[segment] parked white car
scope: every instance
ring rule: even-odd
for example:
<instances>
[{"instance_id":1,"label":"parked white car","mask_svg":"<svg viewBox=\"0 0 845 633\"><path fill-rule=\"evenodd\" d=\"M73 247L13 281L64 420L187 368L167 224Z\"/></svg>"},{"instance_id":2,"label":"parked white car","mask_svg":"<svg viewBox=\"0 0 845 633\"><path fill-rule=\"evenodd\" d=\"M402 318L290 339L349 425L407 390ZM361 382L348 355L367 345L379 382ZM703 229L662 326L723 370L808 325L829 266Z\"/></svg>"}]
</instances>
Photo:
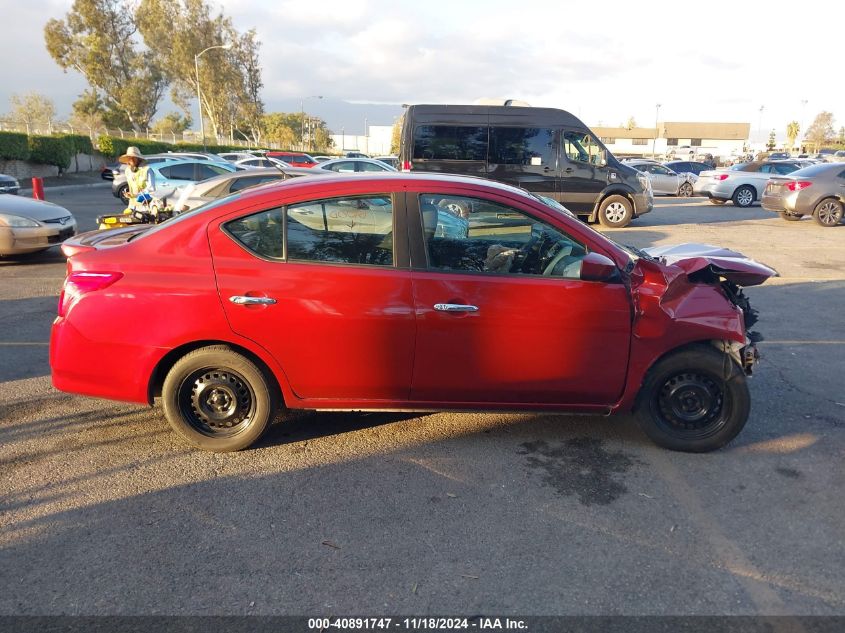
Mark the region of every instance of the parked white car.
<instances>
[{"instance_id":1,"label":"parked white car","mask_svg":"<svg viewBox=\"0 0 845 633\"><path fill-rule=\"evenodd\" d=\"M629 160L624 163L645 174L651 182L652 189L654 194L659 194L689 197L693 195L694 184L699 177L691 173L677 173L668 167L652 161L645 160L641 161L635 160Z\"/></svg>"},{"instance_id":2,"label":"parked white car","mask_svg":"<svg viewBox=\"0 0 845 633\"><path fill-rule=\"evenodd\" d=\"M252 157L236 161L234 164L239 169L251 169L271 167L277 167L281 168L292 167L284 161L270 157Z\"/></svg>"},{"instance_id":3,"label":"parked white car","mask_svg":"<svg viewBox=\"0 0 845 633\"><path fill-rule=\"evenodd\" d=\"M757 161L748 163L735 165L731 168L714 170L702 172L694 186L694 194L708 197L711 203L720 205L732 200L735 206L746 208L750 206L756 201L760 200L770 177L774 175L785 175L797 170L800 165L791 161L778 161L772 162Z\"/></svg>"},{"instance_id":4,"label":"parked white car","mask_svg":"<svg viewBox=\"0 0 845 633\"><path fill-rule=\"evenodd\" d=\"M378 160L367 158L339 158L320 163L313 168L341 173L371 172L388 171L393 172L398 171L393 167Z\"/></svg>"}]
</instances>

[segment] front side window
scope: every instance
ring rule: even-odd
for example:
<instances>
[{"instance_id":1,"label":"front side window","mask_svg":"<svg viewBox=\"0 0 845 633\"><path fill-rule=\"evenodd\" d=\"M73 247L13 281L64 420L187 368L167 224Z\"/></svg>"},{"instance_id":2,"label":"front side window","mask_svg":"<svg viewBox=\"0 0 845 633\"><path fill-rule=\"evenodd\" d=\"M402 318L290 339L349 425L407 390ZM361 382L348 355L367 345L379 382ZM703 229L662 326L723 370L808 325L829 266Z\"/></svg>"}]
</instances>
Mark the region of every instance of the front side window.
<instances>
[{"instance_id":1,"label":"front side window","mask_svg":"<svg viewBox=\"0 0 845 633\"><path fill-rule=\"evenodd\" d=\"M549 166L554 167L556 163L556 150L554 140L554 130L545 128L512 128L490 128L490 163L526 166Z\"/></svg>"},{"instance_id":2,"label":"front side window","mask_svg":"<svg viewBox=\"0 0 845 633\"><path fill-rule=\"evenodd\" d=\"M375 163L365 162L360 162L358 165L359 171L366 172L381 172L386 171L383 167Z\"/></svg>"},{"instance_id":3,"label":"front side window","mask_svg":"<svg viewBox=\"0 0 845 633\"><path fill-rule=\"evenodd\" d=\"M355 163L351 161L342 161L328 166L327 168L333 171L340 173L355 173Z\"/></svg>"},{"instance_id":4,"label":"front side window","mask_svg":"<svg viewBox=\"0 0 845 633\"><path fill-rule=\"evenodd\" d=\"M563 150L564 154L570 161L577 162L582 162L596 165L600 164L601 152L601 148L590 134L586 134L582 132L569 131L565 131L562 136Z\"/></svg>"},{"instance_id":5,"label":"front side window","mask_svg":"<svg viewBox=\"0 0 845 633\"><path fill-rule=\"evenodd\" d=\"M181 163L162 168L160 171L167 179L174 180L179 180L194 181L194 165L190 163Z\"/></svg>"},{"instance_id":6,"label":"front side window","mask_svg":"<svg viewBox=\"0 0 845 633\"><path fill-rule=\"evenodd\" d=\"M487 161L488 135L488 127L435 125L424 125L414 128L414 159L481 161Z\"/></svg>"},{"instance_id":7,"label":"front side window","mask_svg":"<svg viewBox=\"0 0 845 633\"><path fill-rule=\"evenodd\" d=\"M287 260L292 261L302 261L385 266L393 266L393 210L391 197L387 195L329 199L303 203L287 207Z\"/></svg>"},{"instance_id":8,"label":"front side window","mask_svg":"<svg viewBox=\"0 0 845 633\"><path fill-rule=\"evenodd\" d=\"M423 194L419 199L426 245L429 269L452 272L526 275L580 279L581 261L588 252L586 247L550 225L513 208L477 198Z\"/></svg>"}]
</instances>

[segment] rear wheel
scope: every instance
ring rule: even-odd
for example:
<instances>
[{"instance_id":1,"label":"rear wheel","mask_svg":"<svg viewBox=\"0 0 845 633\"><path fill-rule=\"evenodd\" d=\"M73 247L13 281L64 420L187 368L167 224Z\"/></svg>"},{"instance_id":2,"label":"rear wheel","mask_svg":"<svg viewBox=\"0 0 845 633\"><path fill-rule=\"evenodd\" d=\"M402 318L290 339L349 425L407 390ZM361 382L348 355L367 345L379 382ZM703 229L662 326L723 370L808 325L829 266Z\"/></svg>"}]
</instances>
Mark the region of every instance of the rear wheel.
<instances>
[{"instance_id":1,"label":"rear wheel","mask_svg":"<svg viewBox=\"0 0 845 633\"><path fill-rule=\"evenodd\" d=\"M678 191L678 195L681 197L691 197L693 194L693 187L691 183L687 182L681 184Z\"/></svg>"},{"instance_id":2,"label":"rear wheel","mask_svg":"<svg viewBox=\"0 0 845 633\"><path fill-rule=\"evenodd\" d=\"M642 429L656 444L669 449L687 452L708 452L725 446L742 430L750 413L750 398L744 374L732 359L714 349L702 346L678 352L658 362L649 372L640 393L635 413Z\"/></svg>"},{"instance_id":3,"label":"rear wheel","mask_svg":"<svg viewBox=\"0 0 845 633\"><path fill-rule=\"evenodd\" d=\"M611 228L621 228L627 226L633 220L633 207L630 201L625 197L618 195L611 195L603 200L599 208L598 217L599 221L603 226Z\"/></svg>"},{"instance_id":4,"label":"rear wheel","mask_svg":"<svg viewBox=\"0 0 845 633\"><path fill-rule=\"evenodd\" d=\"M129 200L129 188L128 184L121 184L117 191L117 196L124 204L128 204Z\"/></svg>"},{"instance_id":5,"label":"rear wheel","mask_svg":"<svg viewBox=\"0 0 845 633\"><path fill-rule=\"evenodd\" d=\"M225 346L219 345L201 348L189 353L176 362L167 375L162 388L162 398L165 414L172 428L182 437L197 448L218 452L236 451L248 447L258 439L276 414L280 399L275 385L253 361Z\"/></svg>"},{"instance_id":6,"label":"rear wheel","mask_svg":"<svg viewBox=\"0 0 845 633\"><path fill-rule=\"evenodd\" d=\"M827 227L836 226L842 220L843 214L843 207L842 203L835 199L829 198L818 203L814 210L813 216L820 225Z\"/></svg>"},{"instance_id":7,"label":"rear wheel","mask_svg":"<svg viewBox=\"0 0 845 633\"><path fill-rule=\"evenodd\" d=\"M788 221L797 221L801 220L803 216L783 212L778 214L780 215L780 216L783 220Z\"/></svg>"},{"instance_id":8,"label":"rear wheel","mask_svg":"<svg viewBox=\"0 0 845 633\"><path fill-rule=\"evenodd\" d=\"M744 208L750 207L756 199L756 193L752 186L744 185L738 188L737 188L733 195L732 199L734 204L739 207Z\"/></svg>"}]
</instances>

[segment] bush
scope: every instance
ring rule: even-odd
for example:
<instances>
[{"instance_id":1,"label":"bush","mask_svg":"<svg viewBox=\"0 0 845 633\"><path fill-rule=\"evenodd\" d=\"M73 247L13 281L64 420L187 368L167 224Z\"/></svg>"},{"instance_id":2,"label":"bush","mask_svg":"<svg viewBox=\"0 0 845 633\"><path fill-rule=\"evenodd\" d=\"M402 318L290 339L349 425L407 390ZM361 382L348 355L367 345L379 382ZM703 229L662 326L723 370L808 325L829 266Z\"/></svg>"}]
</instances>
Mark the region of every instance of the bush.
<instances>
[{"instance_id":1,"label":"bush","mask_svg":"<svg viewBox=\"0 0 845 633\"><path fill-rule=\"evenodd\" d=\"M31 135L29 138L29 148L30 154L29 158L30 162L54 165L63 170L69 167L71 160L75 154L75 147L73 142L64 136L41 136Z\"/></svg>"},{"instance_id":2,"label":"bush","mask_svg":"<svg viewBox=\"0 0 845 633\"><path fill-rule=\"evenodd\" d=\"M7 160L28 160L30 153L28 139L27 135L22 133L6 132L0 132L0 159Z\"/></svg>"},{"instance_id":3,"label":"bush","mask_svg":"<svg viewBox=\"0 0 845 633\"><path fill-rule=\"evenodd\" d=\"M63 136L71 143L74 154L93 154L93 146L91 139L88 135L67 134Z\"/></svg>"},{"instance_id":4,"label":"bush","mask_svg":"<svg viewBox=\"0 0 845 633\"><path fill-rule=\"evenodd\" d=\"M105 155L114 158L126 153L128 146L136 146L140 150L142 154L150 154L163 153L173 149L172 144L147 139L125 138L119 138L105 135L101 135L98 139L97 146L100 152Z\"/></svg>"}]
</instances>

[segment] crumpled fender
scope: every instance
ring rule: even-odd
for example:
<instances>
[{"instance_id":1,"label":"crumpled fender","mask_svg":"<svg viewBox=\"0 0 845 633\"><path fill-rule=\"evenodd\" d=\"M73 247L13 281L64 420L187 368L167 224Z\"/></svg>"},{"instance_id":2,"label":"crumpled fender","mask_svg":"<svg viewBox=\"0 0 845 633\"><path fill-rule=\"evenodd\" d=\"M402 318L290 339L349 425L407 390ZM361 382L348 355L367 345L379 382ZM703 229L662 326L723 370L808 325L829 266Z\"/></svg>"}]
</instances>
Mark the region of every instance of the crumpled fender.
<instances>
[{"instance_id":1,"label":"crumpled fender","mask_svg":"<svg viewBox=\"0 0 845 633\"><path fill-rule=\"evenodd\" d=\"M650 256L661 259L668 265L676 266L689 275L708 268L716 274L740 286L750 286L762 284L768 279L779 274L775 270L732 250L707 244L688 243L684 244L648 248L643 250Z\"/></svg>"}]
</instances>

